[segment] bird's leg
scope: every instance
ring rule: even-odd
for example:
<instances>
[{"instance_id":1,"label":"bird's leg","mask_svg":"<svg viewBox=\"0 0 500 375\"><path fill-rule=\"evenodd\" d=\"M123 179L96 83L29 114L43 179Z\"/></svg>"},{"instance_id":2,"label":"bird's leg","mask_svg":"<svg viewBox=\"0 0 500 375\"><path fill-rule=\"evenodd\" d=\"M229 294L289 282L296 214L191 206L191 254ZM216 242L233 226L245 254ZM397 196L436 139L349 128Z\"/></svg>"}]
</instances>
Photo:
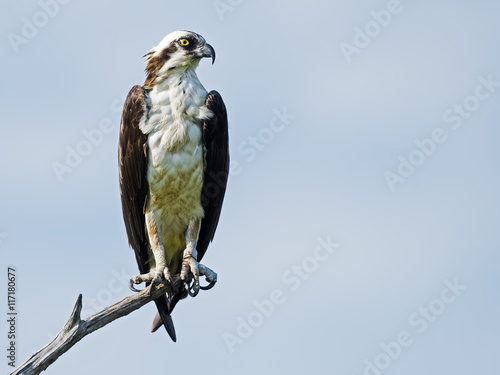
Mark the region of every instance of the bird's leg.
<instances>
[{"instance_id":1,"label":"bird's leg","mask_svg":"<svg viewBox=\"0 0 500 375\"><path fill-rule=\"evenodd\" d=\"M180 276L185 283L186 288L191 294L190 290L191 274L194 279L193 291L195 296L199 290L199 271L198 262L196 261L198 254L195 246L197 242L201 225L201 219L197 218L189 220L188 228L186 232L186 248L183 253L183 262Z\"/></svg>"},{"instance_id":2,"label":"bird's leg","mask_svg":"<svg viewBox=\"0 0 500 375\"><path fill-rule=\"evenodd\" d=\"M156 282L158 283L166 279L169 283L171 278L166 262L162 236L160 232L157 228L155 214L150 210L148 210L145 215L147 228L149 239L155 262L155 268L150 270L150 272L146 274L142 274L132 277L129 284L130 288L134 291L139 291L132 285L144 282Z\"/></svg>"},{"instance_id":3,"label":"bird's leg","mask_svg":"<svg viewBox=\"0 0 500 375\"><path fill-rule=\"evenodd\" d=\"M183 262L181 272L181 278L185 283L186 288L191 296L193 297L197 295L200 289L199 276L205 276L210 285L206 287L201 287L201 289L211 289L217 280L217 274L207 267L197 262L198 254L195 245L197 244L201 225L201 218L197 218L189 221L188 228L186 234L186 248L183 254ZM189 285L194 278L194 282L192 286Z\"/></svg>"}]
</instances>

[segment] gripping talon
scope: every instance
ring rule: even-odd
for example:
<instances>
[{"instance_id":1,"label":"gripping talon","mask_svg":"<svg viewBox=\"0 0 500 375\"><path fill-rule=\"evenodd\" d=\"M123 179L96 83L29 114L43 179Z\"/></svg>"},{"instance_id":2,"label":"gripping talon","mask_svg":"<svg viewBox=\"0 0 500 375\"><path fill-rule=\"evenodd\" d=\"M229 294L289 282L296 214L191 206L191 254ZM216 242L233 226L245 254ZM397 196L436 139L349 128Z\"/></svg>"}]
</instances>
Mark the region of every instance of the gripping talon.
<instances>
[{"instance_id":1,"label":"gripping talon","mask_svg":"<svg viewBox=\"0 0 500 375\"><path fill-rule=\"evenodd\" d=\"M216 284L217 280L217 275L214 271L200 263L199 268L200 272L200 276L205 276L206 281L210 283L206 286L200 286L200 289L204 290L208 290L212 288Z\"/></svg>"},{"instance_id":2,"label":"gripping talon","mask_svg":"<svg viewBox=\"0 0 500 375\"><path fill-rule=\"evenodd\" d=\"M129 282L129 286L130 290L132 290L134 292L141 292L141 290L139 290L134 287L135 284L132 278L131 280L130 278Z\"/></svg>"},{"instance_id":3,"label":"gripping talon","mask_svg":"<svg viewBox=\"0 0 500 375\"><path fill-rule=\"evenodd\" d=\"M200 289L205 290L209 290L213 288L215 286L216 282L217 281L212 281L206 286L200 286Z\"/></svg>"},{"instance_id":4,"label":"gripping talon","mask_svg":"<svg viewBox=\"0 0 500 375\"><path fill-rule=\"evenodd\" d=\"M192 252L186 249L187 254L185 254L183 259L183 263L180 275L181 278L184 282L185 288L190 296L194 297L198 294L200 290L208 290L212 288L215 284L217 280L217 274L213 271L207 267L202 264L198 263L194 257L193 258ZM200 286L200 276L205 276L206 280L209 284L206 286Z\"/></svg>"},{"instance_id":5,"label":"gripping talon","mask_svg":"<svg viewBox=\"0 0 500 375\"><path fill-rule=\"evenodd\" d=\"M191 297L195 297L199 292L199 284L196 279L193 279L193 283L190 285L189 285L186 283L185 283L188 293Z\"/></svg>"},{"instance_id":6,"label":"gripping talon","mask_svg":"<svg viewBox=\"0 0 500 375\"><path fill-rule=\"evenodd\" d=\"M188 285L192 282L190 281L186 282L184 282L184 286L186 290L187 290L189 295L192 297L196 296L196 294L192 291L194 288L194 282L192 285Z\"/></svg>"},{"instance_id":7,"label":"gripping talon","mask_svg":"<svg viewBox=\"0 0 500 375\"><path fill-rule=\"evenodd\" d=\"M141 292L141 290L136 289L134 285L140 284L145 282L147 287L150 283L157 284L162 282L165 280L170 282L170 274L167 267L163 265L159 265L154 269L149 271L148 273L135 276L132 277L129 282L129 287L132 291L137 292Z\"/></svg>"},{"instance_id":8,"label":"gripping talon","mask_svg":"<svg viewBox=\"0 0 500 375\"><path fill-rule=\"evenodd\" d=\"M195 297L197 294L193 291L190 289L188 289L188 293L191 297Z\"/></svg>"}]
</instances>

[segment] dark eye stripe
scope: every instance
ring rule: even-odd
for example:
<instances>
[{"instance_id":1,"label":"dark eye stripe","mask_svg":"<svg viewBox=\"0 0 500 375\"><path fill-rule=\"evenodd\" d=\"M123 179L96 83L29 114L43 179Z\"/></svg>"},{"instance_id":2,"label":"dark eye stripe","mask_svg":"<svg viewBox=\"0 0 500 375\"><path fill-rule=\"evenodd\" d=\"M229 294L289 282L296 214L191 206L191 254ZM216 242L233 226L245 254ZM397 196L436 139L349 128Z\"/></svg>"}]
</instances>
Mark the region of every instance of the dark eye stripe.
<instances>
[{"instance_id":1,"label":"dark eye stripe","mask_svg":"<svg viewBox=\"0 0 500 375\"><path fill-rule=\"evenodd\" d=\"M194 49L196 46L196 42L193 38L187 37L179 39L178 43L181 47L185 49L190 50ZM187 45L183 45L182 42L183 40L187 40L188 42L188 44Z\"/></svg>"}]
</instances>

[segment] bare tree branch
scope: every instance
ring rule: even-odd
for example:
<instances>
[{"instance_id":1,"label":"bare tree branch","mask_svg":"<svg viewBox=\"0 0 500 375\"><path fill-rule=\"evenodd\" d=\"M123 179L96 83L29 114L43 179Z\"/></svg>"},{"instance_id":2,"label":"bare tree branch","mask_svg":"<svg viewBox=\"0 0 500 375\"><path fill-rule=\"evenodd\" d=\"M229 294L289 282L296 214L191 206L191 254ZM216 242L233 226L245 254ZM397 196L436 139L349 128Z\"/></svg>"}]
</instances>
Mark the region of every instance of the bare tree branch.
<instances>
[{"instance_id":1,"label":"bare tree branch","mask_svg":"<svg viewBox=\"0 0 500 375\"><path fill-rule=\"evenodd\" d=\"M142 291L126 298L108 307L84 320L81 319L82 301L82 294L79 295L72 313L68 321L63 328L52 341L33 355L24 363L9 375L38 375L59 358L63 354L84 337L117 319L127 315L145 305L161 295L171 291L171 285L166 283L157 284L152 290L152 284ZM178 278L174 283L176 290L180 286Z\"/></svg>"}]
</instances>

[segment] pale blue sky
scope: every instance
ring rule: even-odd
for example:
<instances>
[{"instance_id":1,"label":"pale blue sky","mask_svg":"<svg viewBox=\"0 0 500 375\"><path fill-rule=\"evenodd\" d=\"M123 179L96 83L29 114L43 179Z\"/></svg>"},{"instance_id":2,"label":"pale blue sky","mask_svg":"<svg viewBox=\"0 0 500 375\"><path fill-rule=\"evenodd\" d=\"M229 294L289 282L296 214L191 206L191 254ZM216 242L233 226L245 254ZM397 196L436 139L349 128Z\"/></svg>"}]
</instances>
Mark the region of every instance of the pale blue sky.
<instances>
[{"instance_id":1,"label":"pale blue sky","mask_svg":"<svg viewBox=\"0 0 500 375\"><path fill-rule=\"evenodd\" d=\"M229 111L231 153L233 169L217 234L203 262L220 274L217 287L179 304L173 315L179 342L172 343L165 332L148 333L156 310L151 304L83 339L47 370L47 374L202 372L206 374L300 374L320 371L333 375L390 374L399 375L496 373L500 326L498 231L500 200L499 152L500 55L498 47L500 3L491 0L465 1L284 1L72 1L43 9L39 2L4 0L0 6L2 69L0 163L2 177L0 232L3 280L7 264L15 266L18 274L18 365L63 327L80 292L84 297L84 311L88 314L132 294L123 284L137 271L133 252L128 248L120 205L117 168L118 125L124 96L133 85L144 83L142 56L172 30L187 29L201 33L217 52L215 66L204 60L197 71L206 88L220 91ZM397 341L400 336L412 342L390 358L381 345ZM427 145L427 156L416 146L438 132L445 141ZM277 302L264 317L256 307L272 296ZM85 132L96 132L100 125L105 127L89 150ZM242 339L241 322L250 319L257 326ZM316 247L327 238L339 245L330 253ZM387 171L394 175L404 173L391 187L386 180ZM58 177L54 171L54 163L72 170ZM69 149L85 154L67 164ZM357 51L347 59L341 48L348 44ZM275 112L290 114L283 127ZM402 167L412 157L417 167ZM238 337L237 343L228 344L228 337ZM31 31L25 22L39 24ZM359 31L371 33L371 37L358 36ZM224 14L215 9L226 3Z\"/></svg>"}]
</instances>

